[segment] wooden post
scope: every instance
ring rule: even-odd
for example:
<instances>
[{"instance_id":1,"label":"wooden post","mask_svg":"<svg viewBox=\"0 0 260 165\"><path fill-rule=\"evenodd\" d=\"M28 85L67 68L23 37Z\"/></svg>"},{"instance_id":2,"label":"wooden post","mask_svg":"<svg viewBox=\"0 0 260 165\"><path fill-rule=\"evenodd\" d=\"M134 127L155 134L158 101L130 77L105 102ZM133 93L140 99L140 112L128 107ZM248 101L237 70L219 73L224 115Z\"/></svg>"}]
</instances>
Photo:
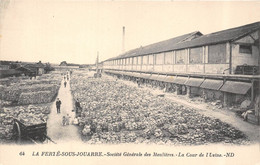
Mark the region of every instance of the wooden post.
<instances>
[{"instance_id":1,"label":"wooden post","mask_svg":"<svg viewBox=\"0 0 260 165\"><path fill-rule=\"evenodd\" d=\"M258 74L260 71L260 29L258 29ZM257 115L258 113L257 118L257 123L259 126L260 122L259 117L260 110L258 110L258 111ZM259 95L260 95L259 92L258 95ZM259 86L259 81L258 84ZM257 102L260 100L256 101ZM259 98L260 96L258 96Z\"/></svg>"},{"instance_id":2,"label":"wooden post","mask_svg":"<svg viewBox=\"0 0 260 165\"><path fill-rule=\"evenodd\" d=\"M227 92L223 92L224 94L223 100L224 104L223 102L225 108L228 104L228 93ZM223 83L224 85L226 81L226 78L224 78Z\"/></svg>"},{"instance_id":3,"label":"wooden post","mask_svg":"<svg viewBox=\"0 0 260 165\"><path fill-rule=\"evenodd\" d=\"M229 54L230 52L230 56L229 59L230 57L229 62L229 74L232 74L232 44L230 41L229 46L230 50Z\"/></svg>"},{"instance_id":4,"label":"wooden post","mask_svg":"<svg viewBox=\"0 0 260 165\"><path fill-rule=\"evenodd\" d=\"M258 31L258 52L259 50L258 55L258 74L260 71L260 28Z\"/></svg>"},{"instance_id":5,"label":"wooden post","mask_svg":"<svg viewBox=\"0 0 260 165\"><path fill-rule=\"evenodd\" d=\"M251 80L251 104L253 104L254 100L254 80Z\"/></svg>"},{"instance_id":6,"label":"wooden post","mask_svg":"<svg viewBox=\"0 0 260 165\"><path fill-rule=\"evenodd\" d=\"M205 58L206 52L205 54L206 50L206 46L203 46L203 56L202 54L203 62L203 73L205 73Z\"/></svg>"},{"instance_id":7,"label":"wooden post","mask_svg":"<svg viewBox=\"0 0 260 165\"><path fill-rule=\"evenodd\" d=\"M172 72L174 72L174 68L176 61L176 51L173 51L173 62L172 66L173 64L172 68Z\"/></svg>"},{"instance_id":8,"label":"wooden post","mask_svg":"<svg viewBox=\"0 0 260 165\"><path fill-rule=\"evenodd\" d=\"M189 59L190 53L190 49L188 47L186 50L186 63L185 61L186 67L186 73L188 73Z\"/></svg>"},{"instance_id":9,"label":"wooden post","mask_svg":"<svg viewBox=\"0 0 260 165\"><path fill-rule=\"evenodd\" d=\"M187 95L190 99L192 97L191 94L191 87L189 86L187 86Z\"/></svg>"}]
</instances>

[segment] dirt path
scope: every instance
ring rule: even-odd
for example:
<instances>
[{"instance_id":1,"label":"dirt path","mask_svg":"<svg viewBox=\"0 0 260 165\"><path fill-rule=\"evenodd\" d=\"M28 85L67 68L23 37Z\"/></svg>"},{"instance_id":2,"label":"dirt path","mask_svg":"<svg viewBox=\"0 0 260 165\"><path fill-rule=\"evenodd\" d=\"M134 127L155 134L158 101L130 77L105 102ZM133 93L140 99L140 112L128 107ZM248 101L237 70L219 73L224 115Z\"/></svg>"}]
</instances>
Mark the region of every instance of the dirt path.
<instances>
[{"instance_id":1,"label":"dirt path","mask_svg":"<svg viewBox=\"0 0 260 165\"><path fill-rule=\"evenodd\" d=\"M61 85L57 98L58 98L62 101L61 108L61 113L57 114L56 105L56 100L53 104L51 108L51 112L49 116L49 118L47 122L47 133L49 137L57 143L63 143L70 142L74 141L74 142L78 143L82 142L81 137L78 131L78 127L72 124L71 124L75 116L75 113L71 111L74 109L73 104L73 98L70 89L70 84L68 81L65 89L64 84L64 79L61 83ZM63 126L62 123L62 117L67 115L68 113L71 118L70 119L70 125Z\"/></svg>"},{"instance_id":2,"label":"dirt path","mask_svg":"<svg viewBox=\"0 0 260 165\"><path fill-rule=\"evenodd\" d=\"M254 125L244 121L240 118L235 115L235 113L229 110L221 109L219 109L214 106L209 105L208 103L202 102L191 101L191 99L186 96L180 95L176 95L172 93L165 93L161 90L158 90L143 86L139 88L140 90L144 90L149 91L153 94L155 95L164 94L166 98L172 100L177 103L184 106L196 109L198 112L206 116L219 119L222 121L227 123L231 125L237 129L245 133L248 137L252 143L259 143L260 145L260 126ZM135 86L137 89L137 84L129 81L121 80L117 80L119 81L126 84L126 85ZM110 76L109 75L110 78L115 79Z\"/></svg>"}]
</instances>

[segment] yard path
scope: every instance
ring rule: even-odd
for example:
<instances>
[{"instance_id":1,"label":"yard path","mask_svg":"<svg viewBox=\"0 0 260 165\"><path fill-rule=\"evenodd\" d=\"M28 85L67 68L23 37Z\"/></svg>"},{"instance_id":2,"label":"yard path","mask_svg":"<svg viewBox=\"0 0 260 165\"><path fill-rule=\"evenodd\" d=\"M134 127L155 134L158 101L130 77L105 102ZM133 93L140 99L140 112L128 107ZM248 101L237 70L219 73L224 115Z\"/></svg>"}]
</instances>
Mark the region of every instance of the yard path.
<instances>
[{"instance_id":1,"label":"yard path","mask_svg":"<svg viewBox=\"0 0 260 165\"><path fill-rule=\"evenodd\" d=\"M73 102L73 98L70 89L70 84L68 80L66 88L64 86L64 80L62 80L60 90L59 90L57 98L58 98L62 101L61 108L61 113L57 114L56 105L56 99L54 102L52 106L51 107L51 112L49 116L49 118L47 122L47 135L54 141L58 144L62 143L73 142L79 143L82 142L78 127L72 124L72 122L75 116L75 113L71 111L74 109ZM62 117L67 115L68 113L71 118L70 119L70 124L68 125L63 126L62 123Z\"/></svg>"}]
</instances>

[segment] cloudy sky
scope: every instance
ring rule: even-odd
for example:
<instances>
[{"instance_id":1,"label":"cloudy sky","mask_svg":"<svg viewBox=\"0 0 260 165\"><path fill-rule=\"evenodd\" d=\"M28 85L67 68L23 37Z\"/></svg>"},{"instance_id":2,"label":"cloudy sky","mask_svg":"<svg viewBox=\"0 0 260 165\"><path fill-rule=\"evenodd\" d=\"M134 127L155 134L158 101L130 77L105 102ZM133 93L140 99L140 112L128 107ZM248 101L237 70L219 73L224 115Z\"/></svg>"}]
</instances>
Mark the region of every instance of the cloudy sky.
<instances>
[{"instance_id":1,"label":"cloudy sky","mask_svg":"<svg viewBox=\"0 0 260 165\"><path fill-rule=\"evenodd\" d=\"M70 63L86 64L95 62L97 52L99 52L100 60L104 60L118 55L122 53L122 28L124 25L126 29L125 38L125 50L129 50L135 48L164 40L195 31L199 31L205 34L260 21L260 2L228 2L224 1L220 2L182 2L178 1L168 2L145 1L141 2L125 1L86 1L80 0L76 1L68 0L11 0L8 6L2 4L0 10L0 60L15 60L36 62L40 60L44 62L59 63L64 60ZM1 3L9 0L0 1Z\"/></svg>"}]
</instances>

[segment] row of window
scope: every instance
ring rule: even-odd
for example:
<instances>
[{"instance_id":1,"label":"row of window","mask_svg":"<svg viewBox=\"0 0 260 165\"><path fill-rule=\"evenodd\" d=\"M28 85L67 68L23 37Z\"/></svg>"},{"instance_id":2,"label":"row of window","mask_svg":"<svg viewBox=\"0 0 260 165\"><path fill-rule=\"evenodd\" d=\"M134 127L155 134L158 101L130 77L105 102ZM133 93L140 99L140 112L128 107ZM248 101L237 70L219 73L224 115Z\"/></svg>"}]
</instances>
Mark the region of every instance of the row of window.
<instances>
[{"instance_id":1,"label":"row of window","mask_svg":"<svg viewBox=\"0 0 260 165\"><path fill-rule=\"evenodd\" d=\"M157 64L155 65L168 64L186 64L187 62L187 49L182 49L184 50L179 50L175 51L175 57L173 51L169 52L162 53L143 56L134 57L130 57L125 59L121 59L112 61L109 62L109 65L133 65L131 64L138 65L142 64L145 65L150 65ZM225 64L226 62L226 53L227 51L226 44L220 44L216 45L212 45L208 46L208 63L211 64ZM204 63L203 55L203 51L206 52L206 50L202 47L198 47L196 48L192 48L188 49L189 53L189 63L192 64L200 64ZM240 45L239 52L246 53L252 53L252 50L247 47Z\"/></svg>"}]
</instances>

